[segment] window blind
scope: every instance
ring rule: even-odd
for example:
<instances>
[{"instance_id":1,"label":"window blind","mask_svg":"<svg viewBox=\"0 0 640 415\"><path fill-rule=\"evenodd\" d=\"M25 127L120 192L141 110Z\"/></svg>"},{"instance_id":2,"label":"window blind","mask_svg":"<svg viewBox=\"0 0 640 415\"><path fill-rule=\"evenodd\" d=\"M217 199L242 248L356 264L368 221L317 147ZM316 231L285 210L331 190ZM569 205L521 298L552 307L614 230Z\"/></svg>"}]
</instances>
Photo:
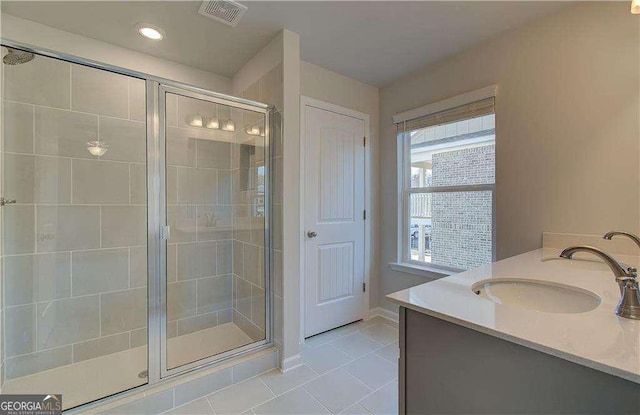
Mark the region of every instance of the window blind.
<instances>
[{"instance_id":1,"label":"window blind","mask_svg":"<svg viewBox=\"0 0 640 415\"><path fill-rule=\"evenodd\" d=\"M488 98L434 113L415 118L397 123L398 132L411 131L433 126L449 123L466 119L478 117L494 113L495 97Z\"/></svg>"}]
</instances>

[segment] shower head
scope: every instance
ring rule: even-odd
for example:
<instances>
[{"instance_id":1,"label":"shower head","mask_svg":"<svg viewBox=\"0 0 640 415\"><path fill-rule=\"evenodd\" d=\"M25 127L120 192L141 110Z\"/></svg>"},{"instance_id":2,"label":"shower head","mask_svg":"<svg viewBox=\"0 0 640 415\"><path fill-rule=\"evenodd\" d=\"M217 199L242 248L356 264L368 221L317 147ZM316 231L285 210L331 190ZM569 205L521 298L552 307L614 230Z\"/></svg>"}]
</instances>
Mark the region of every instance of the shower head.
<instances>
[{"instance_id":1,"label":"shower head","mask_svg":"<svg viewBox=\"0 0 640 415\"><path fill-rule=\"evenodd\" d=\"M8 52L3 58L3 63L9 65L17 65L25 63L30 61L34 59L35 57L34 53L29 52L15 49L11 48L7 48Z\"/></svg>"}]
</instances>

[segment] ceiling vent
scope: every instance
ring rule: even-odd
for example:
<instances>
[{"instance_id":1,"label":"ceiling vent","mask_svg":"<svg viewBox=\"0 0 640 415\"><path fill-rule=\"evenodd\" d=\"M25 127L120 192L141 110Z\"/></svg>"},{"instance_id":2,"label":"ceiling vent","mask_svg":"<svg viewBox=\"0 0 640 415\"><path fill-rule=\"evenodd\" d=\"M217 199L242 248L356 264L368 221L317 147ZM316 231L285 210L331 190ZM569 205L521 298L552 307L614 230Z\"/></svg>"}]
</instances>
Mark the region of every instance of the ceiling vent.
<instances>
[{"instance_id":1,"label":"ceiling vent","mask_svg":"<svg viewBox=\"0 0 640 415\"><path fill-rule=\"evenodd\" d=\"M235 27L247 9L247 7L234 1L228 0L218 0L216 1L203 1L203 2L198 12L199 14L217 21L221 22L230 26Z\"/></svg>"}]
</instances>

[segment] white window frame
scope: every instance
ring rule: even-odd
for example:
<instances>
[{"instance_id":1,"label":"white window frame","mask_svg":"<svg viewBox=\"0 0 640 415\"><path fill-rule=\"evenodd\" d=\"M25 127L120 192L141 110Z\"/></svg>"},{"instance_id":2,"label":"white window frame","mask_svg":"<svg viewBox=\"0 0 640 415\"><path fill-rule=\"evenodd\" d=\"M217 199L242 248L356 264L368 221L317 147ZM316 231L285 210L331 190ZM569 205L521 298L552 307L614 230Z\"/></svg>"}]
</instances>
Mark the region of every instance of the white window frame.
<instances>
[{"instance_id":1,"label":"white window frame","mask_svg":"<svg viewBox=\"0 0 640 415\"><path fill-rule=\"evenodd\" d=\"M428 187L411 188L411 150L409 132L403 131L397 134L397 144L398 210L398 225L397 262L388 265L394 270L423 276L433 279L443 276L456 274L465 270L440 265L411 260L410 233L410 200L411 194L422 193L484 191L492 191L492 263L496 260L496 191L495 180L493 184ZM412 119L457 107L487 98L496 96L497 89L494 85L447 99L399 114L393 117L394 122L399 123Z\"/></svg>"}]
</instances>

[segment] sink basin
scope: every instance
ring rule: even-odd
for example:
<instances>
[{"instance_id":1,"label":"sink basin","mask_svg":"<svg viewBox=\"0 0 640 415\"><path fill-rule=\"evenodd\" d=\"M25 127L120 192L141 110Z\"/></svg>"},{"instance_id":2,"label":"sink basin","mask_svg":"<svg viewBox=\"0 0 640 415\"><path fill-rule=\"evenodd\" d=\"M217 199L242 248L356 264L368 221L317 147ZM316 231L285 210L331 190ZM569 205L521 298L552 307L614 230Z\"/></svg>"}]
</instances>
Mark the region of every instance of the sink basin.
<instances>
[{"instance_id":1,"label":"sink basin","mask_svg":"<svg viewBox=\"0 0 640 415\"><path fill-rule=\"evenodd\" d=\"M594 310L601 302L600 297L588 291L566 285L537 280L510 278L493 279L480 281L472 286L473 293L491 300L499 304L548 313L580 313Z\"/></svg>"}]
</instances>

